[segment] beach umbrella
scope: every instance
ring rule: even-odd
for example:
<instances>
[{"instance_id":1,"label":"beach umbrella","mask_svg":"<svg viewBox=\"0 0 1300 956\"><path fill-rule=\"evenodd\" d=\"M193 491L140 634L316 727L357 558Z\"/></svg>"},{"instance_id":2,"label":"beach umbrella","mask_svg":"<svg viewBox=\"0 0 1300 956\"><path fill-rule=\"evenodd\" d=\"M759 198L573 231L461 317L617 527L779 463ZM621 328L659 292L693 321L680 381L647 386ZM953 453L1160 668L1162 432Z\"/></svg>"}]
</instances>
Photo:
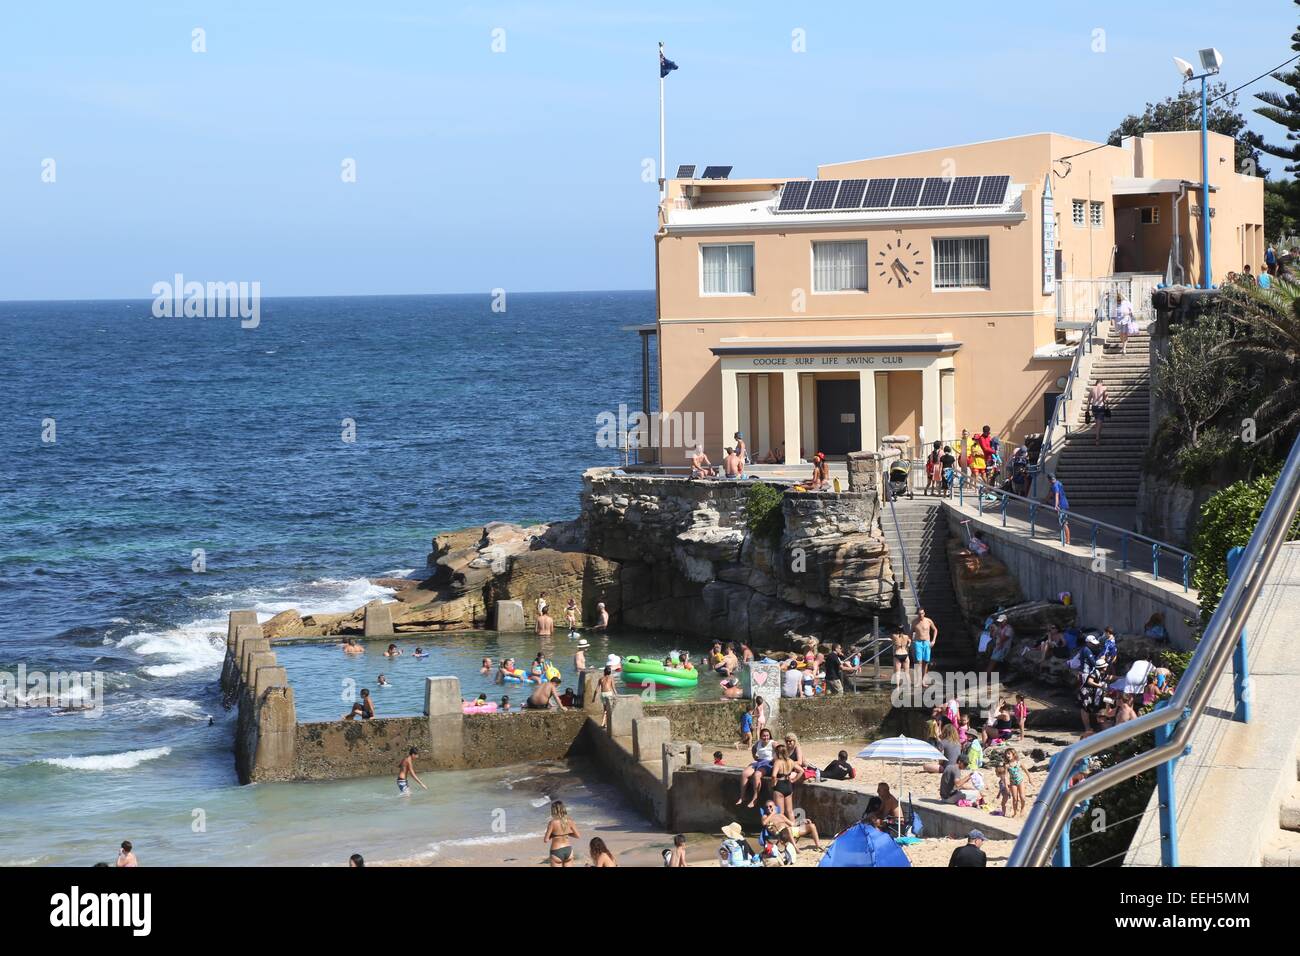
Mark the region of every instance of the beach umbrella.
<instances>
[{"instance_id":1,"label":"beach umbrella","mask_svg":"<svg viewBox=\"0 0 1300 956\"><path fill-rule=\"evenodd\" d=\"M892 738L884 738L870 744L857 754L860 759L891 761L897 762L899 771L899 790L895 797L901 800L902 786L902 767L904 763L920 763L945 759L944 754L928 743L917 739L900 735Z\"/></svg>"}]
</instances>

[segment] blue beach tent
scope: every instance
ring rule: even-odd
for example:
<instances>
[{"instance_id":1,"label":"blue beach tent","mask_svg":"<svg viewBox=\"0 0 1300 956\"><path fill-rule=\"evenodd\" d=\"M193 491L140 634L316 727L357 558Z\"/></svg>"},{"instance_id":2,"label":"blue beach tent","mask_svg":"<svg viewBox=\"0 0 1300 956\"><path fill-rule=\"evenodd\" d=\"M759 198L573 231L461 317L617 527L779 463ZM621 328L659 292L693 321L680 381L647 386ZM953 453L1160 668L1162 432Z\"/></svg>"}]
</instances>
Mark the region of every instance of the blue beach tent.
<instances>
[{"instance_id":1,"label":"blue beach tent","mask_svg":"<svg viewBox=\"0 0 1300 956\"><path fill-rule=\"evenodd\" d=\"M910 860L890 836L873 827L859 823L836 838L819 863L819 867L910 867Z\"/></svg>"}]
</instances>

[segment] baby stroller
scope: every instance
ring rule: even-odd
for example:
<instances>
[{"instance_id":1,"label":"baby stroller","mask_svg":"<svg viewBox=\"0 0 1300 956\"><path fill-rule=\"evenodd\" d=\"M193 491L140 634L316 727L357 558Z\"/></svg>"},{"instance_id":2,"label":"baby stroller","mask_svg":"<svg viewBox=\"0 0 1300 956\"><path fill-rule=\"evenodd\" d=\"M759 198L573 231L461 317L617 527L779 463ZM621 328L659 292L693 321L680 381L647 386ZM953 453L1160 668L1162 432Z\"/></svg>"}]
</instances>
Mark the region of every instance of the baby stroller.
<instances>
[{"instance_id":1,"label":"baby stroller","mask_svg":"<svg viewBox=\"0 0 1300 956\"><path fill-rule=\"evenodd\" d=\"M910 482L912 463L909 459L899 458L889 466L887 485L889 498L894 501L904 495L909 499L914 498Z\"/></svg>"}]
</instances>

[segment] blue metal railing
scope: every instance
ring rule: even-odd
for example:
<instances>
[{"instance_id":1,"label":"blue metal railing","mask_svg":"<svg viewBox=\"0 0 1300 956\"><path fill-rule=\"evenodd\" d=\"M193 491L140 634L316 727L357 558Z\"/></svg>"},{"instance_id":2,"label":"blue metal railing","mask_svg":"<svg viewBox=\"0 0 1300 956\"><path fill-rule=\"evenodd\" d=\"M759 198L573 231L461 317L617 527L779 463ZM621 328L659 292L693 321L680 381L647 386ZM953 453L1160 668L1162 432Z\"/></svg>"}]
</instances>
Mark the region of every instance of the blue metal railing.
<instances>
[{"instance_id":1,"label":"blue metal railing","mask_svg":"<svg viewBox=\"0 0 1300 956\"><path fill-rule=\"evenodd\" d=\"M1058 864L1068 861L1068 823L1078 805L1112 786L1152 769L1156 769L1162 864L1178 866L1177 816L1173 772L1177 759L1189 753L1189 742L1228 663L1235 662L1237 706L1233 718L1244 721L1250 717L1243 630L1281 549L1300 504L1300 439L1296 440L1243 554L1228 557L1232 571L1226 589L1171 699L1166 704L1123 724L1116 725L1084 738L1057 753L1009 859L1008 866L1044 866L1055 849ZM1153 731L1156 745L1071 784L1082 760Z\"/></svg>"},{"instance_id":2,"label":"blue metal railing","mask_svg":"<svg viewBox=\"0 0 1300 956\"><path fill-rule=\"evenodd\" d=\"M1047 424L1037 461L1030 469L1032 488L1031 493L1036 495L1038 474L1042 471L1042 467L1053 447L1055 427L1059 418L1068 438L1070 431L1067 408L1072 398L1074 385L1077 378L1083 357L1092 352L1092 342L1096 334L1098 324L1101 319L1101 306L1095 312L1092 320L1075 351L1064 388L1056 400L1051 418ZM1109 307L1109 299L1107 298L1107 311Z\"/></svg>"},{"instance_id":3,"label":"blue metal railing","mask_svg":"<svg viewBox=\"0 0 1300 956\"><path fill-rule=\"evenodd\" d=\"M1062 544L1066 544L1072 526L1090 531L1091 554L1094 561L1103 550L1120 551L1120 570L1130 571L1129 542L1136 541L1149 545L1151 549L1151 574L1157 580L1161 579L1161 559L1167 557L1177 562L1178 572L1185 591L1190 591L1191 554L1172 545L1067 509L1058 509L1033 499L989 486L983 486L974 492L980 516L984 515L987 503L1000 513L1003 527L1007 526L1008 504L1013 501L1023 504L1030 526L1030 537L1038 537L1037 521L1039 510L1046 510L1057 517L1057 535ZM965 481L958 482L958 503L964 507ZM1107 548L1102 546L1102 533L1115 541L1115 547ZM996 495L996 502L987 502L986 495Z\"/></svg>"}]
</instances>

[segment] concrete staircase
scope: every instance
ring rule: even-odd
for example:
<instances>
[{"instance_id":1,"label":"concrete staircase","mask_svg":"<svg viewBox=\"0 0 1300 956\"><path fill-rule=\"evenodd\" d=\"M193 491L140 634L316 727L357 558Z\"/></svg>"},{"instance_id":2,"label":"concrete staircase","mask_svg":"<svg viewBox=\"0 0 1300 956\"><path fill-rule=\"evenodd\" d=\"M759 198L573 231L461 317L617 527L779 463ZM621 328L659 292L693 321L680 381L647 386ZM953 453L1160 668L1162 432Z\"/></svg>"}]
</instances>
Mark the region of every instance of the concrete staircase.
<instances>
[{"instance_id":1,"label":"concrete staircase","mask_svg":"<svg viewBox=\"0 0 1300 956\"><path fill-rule=\"evenodd\" d=\"M903 586L900 595L909 630L918 608L917 599L940 630L931 668L938 672L975 670L976 654L969 630L964 623L954 595L946 548L949 531L946 514L939 499L918 497L895 502L897 529L888 503L881 510L881 521L896 579ZM903 579L903 565L898 555L904 555L917 592L916 597Z\"/></svg>"},{"instance_id":2,"label":"concrete staircase","mask_svg":"<svg viewBox=\"0 0 1300 956\"><path fill-rule=\"evenodd\" d=\"M1079 409L1056 465L1056 473L1063 485L1072 510L1087 511L1089 507L1119 508L1136 506L1143 458L1149 443L1150 426L1150 339L1146 331L1129 337L1126 354L1121 354L1118 334L1110 333L1093 363L1086 389L1099 379L1106 385L1111 416L1104 424L1100 445L1096 444L1092 425L1085 421L1087 401L1079 401ZM1046 495L1045 485L1039 490Z\"/></svg>"}]
</instances>

